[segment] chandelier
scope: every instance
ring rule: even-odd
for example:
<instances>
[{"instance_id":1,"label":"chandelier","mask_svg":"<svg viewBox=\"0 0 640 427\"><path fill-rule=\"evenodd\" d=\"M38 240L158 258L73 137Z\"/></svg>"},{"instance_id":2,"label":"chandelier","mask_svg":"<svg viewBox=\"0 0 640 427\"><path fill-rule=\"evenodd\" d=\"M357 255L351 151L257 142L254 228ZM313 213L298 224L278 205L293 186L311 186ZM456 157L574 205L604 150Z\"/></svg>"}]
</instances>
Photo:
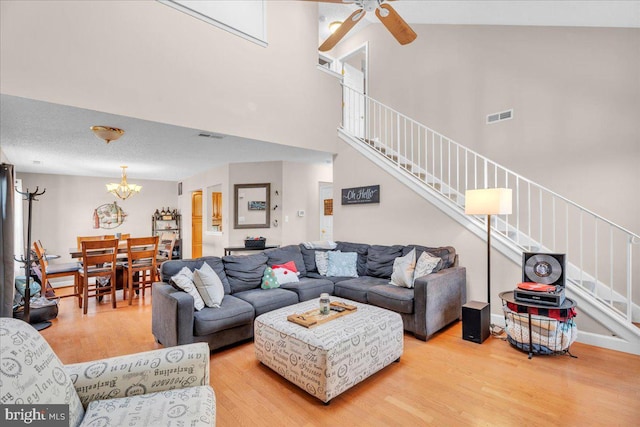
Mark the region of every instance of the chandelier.
<instances>
[{"instance_id":1,"label":"chandelier","mask_svg":"<svg viewBox=\"0 0 640 427\"><path fill-rule=\"evenodd\" d=\"M120 183L114 183L106 184L107 191L113 194L120 199L125 200L131 196L135 194L140 192L142 186L134 184L127 184L126 172L127 166L121 166L122 170L122 178Z\"/></svg>"}]
</instances>

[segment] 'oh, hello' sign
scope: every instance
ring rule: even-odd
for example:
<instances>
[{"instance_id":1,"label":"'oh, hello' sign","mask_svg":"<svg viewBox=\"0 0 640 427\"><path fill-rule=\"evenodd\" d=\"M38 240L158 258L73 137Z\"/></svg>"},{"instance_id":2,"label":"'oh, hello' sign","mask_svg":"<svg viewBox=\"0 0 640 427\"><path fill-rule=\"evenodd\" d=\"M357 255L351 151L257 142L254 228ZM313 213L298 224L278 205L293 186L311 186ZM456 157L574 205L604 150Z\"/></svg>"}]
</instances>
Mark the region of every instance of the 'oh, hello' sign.
<instances>
[{"instance_id":1,"label":"'oh, hello' sign","mask_svg":"<svg viewBox=\"0 0 640 427\"><path fill-rule=\"evenodd\" d=\"M380 185L374 185L372 186L356 187L352 188L342 189L342 205L358 204L379 203L380 201Z\"/></svg>"}]
</instances>

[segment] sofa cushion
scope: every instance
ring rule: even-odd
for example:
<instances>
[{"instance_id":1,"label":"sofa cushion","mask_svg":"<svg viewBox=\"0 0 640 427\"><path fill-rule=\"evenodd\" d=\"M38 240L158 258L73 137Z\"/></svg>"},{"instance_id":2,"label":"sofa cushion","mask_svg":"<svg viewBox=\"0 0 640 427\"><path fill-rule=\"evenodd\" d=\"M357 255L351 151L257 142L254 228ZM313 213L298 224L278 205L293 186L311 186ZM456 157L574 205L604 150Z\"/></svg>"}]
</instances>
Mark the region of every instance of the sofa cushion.
<instances>
[{"instance_id":1,"label":"sofa cushion","mask_svg":"<svg viewBox=\"0 0 640 427\"><path fill-rule=\"evenodd\" d=\"M247 255L230 255L222 258L225 270L231 289L231 294L233 294L251 289L259 288L261 284L263 273L267 266L267 262L268 256L262 253Z\"/></svg>"},{"instance_id":2,"label":"sofa cushion","mask_svg":"<svg viewBox=\"0 0 640 427\"><path fill-rule=\"evenodd\" d=\"M412 289L386 284L388 285L379 285L369 288L367 294L367 302L373 305L400 313L408 314L412 314L414 310L414 290Z\"/></svg>"},{"instance_id":3,"label":"sofa cushion","mask_svg":"<svg viewBox=\"0 0 640 427\"><path fill-rule=\"evenodd\" d=\"M358 253L353 252L330 251L332 252L328 252L328 264L326 276L331 277L358 277L357 266L357 261Z\"/></svg>"},{"instance_id":4,"label":"sofa cushion","mask_svg":"<svg viewBox=\"0 0 640 427\"><path fill-rule=\"evenodd\" d=\"M334 285L332 281L327 278L318 278L303 277L297 282L284 284L280 287L297 293L300 302L319 297L321 293L326 293L333 294L334 290Z\"/></svg>"},{"instance_id":5,"label":"sofa cushion","mask_svg":"<svg viewBox=\"0 0 640 427\"><path fill-rule=\"evenodd\" d=\"M259 289L252 289L236 293L235 296L251 304L254 308L256 317L264 313L290 305L299 303L297 293L281 288L267 290Z\"/></svg>"},{"instance_id":6,"label":"sofa cushion","mask_svg":"<svg viewBox=\"0 0 640 427\"><path fill-rule=\"evenodd\" d=\"M315 260L315 256L316 250L314 249L308 249L302 244L299 245L305 266L306 273L308 274L313 272L317 272L317 268ZM320 251L325 251L323 250L317 250Z\"/></svg>"},{"instance_id":7,"label":"sofa cushion","mask_svg":"<svg viewBox=\"0 0 640 427\"><path fill-rule=\"evenodd\" d=\"M195 259L179 260L171 260L163 262L160 268L161 276L161 280L166 283L170 283L171 276L176 275L182 268L186 266L192 271L201 268L205 261L216 272L222 283L226 294L231 293L229 282L225 273L224 266L221 258L212 256L208 256Z\"/></svg>"},{"instance_id":8,"label":"sofa cushion","mask_svg":"<svg viewBox=\"0 0 640 427\"><path fill-rule=\"evenodd\" d=\"M231 295L225 295L219 308L213 308L207 307L194 313L194 336L204 336L243 325L252 324L255 312L252 305L242 300Z\"/></svg>"},{"instance_id":9,"label":"sofa cushion","mask_svg":"<svg viewBox=\"0 0 640 427\"><path fill-rule=\"evenodd\" d=\"M388 279L392 276L394 259L403 255L403 246L399 245L389 246L377 245L373 245L369 247L367 258L365 275L368 276L384 278Z\"/></svg>"},{"instance_id":10,"label":"sofa cushion","mask_svg":"<svg viewBox=\"0 0 640 427\"><path fill-rule=\"evenodd\" d=\"M368 251L371 245L365 244L354 243L348 242L336 242L337 244L336 250L339 250L343 252L356 252L358 256L357 268L358 276L365 276Z\"/></svg>"},{"instance_id":11,"label":"sofa cushion","mask_svg":"<svg viewBox=\"0 0 640 427\"><path fill-rule=\"evenodd\" d=\"M292 261L295 263L297 270L300 274L302 276L306 275L306 268L302 253L299 245L289 245L278 248L269 249L263 252L268 257L267 264L270 266L288 263L286 262Z\"/></svg>"},{"instance_id":12,"label":"sofa cushion","mask_svg":"<svg viewBox=\"0 0 640 427\"><path fill-rule=\"evenodd\" d=\"M216 414L216 401L213 389L208 386L194 386L137 395L132 393L125 398L96 400L89 403L82 425L95 426L101 425L118 426L145 425L149 426L172 425L214 425Z\"/></svg>"},{"instance_id":13,"label":"sofa cushion","mask_svg":"<svg viewBox=\"0 0 640 427\"><path fill-rule=\"evenodd\" d=\"M408 245L403 248L403 255L409 253L414 247L416 250L416 259L419 259L423 251L426 251L432 254L433 256L441 258L443 262L440 266L436 267L433 272L436 272L442 269L450 267L454 265L456 258L456 253L455 248L450 246L440 247L427 247L419 245L415 245L411 244L413 245Z\"/></svg>"},{"instance_id":14,"label":"sofa cushion","mask_svg":"<svg viewBox=\"0 0 640 427\"><path fill-rule=\"evenodd\" d=\"M388 279L378 278L367 276L366 276L344 280L334 284L334 295L340 297L346 298L358 302L367 303L367 293L370 288L377 285L385 285L388 283Z\"/></svg>"},{"instance_id":15,"label":"sofa cushion","mask_svg":"<svg viewBox=\"0 0 640 427\"><path fill-rule=\"evenodd\" d=\"M318 272L312 272L307 274L308 279L309 278L316 279L325 279L331 281L333 284L346 280L354 279L351 277L332 277L320 275Z\"/></svg>"}]
</instances>

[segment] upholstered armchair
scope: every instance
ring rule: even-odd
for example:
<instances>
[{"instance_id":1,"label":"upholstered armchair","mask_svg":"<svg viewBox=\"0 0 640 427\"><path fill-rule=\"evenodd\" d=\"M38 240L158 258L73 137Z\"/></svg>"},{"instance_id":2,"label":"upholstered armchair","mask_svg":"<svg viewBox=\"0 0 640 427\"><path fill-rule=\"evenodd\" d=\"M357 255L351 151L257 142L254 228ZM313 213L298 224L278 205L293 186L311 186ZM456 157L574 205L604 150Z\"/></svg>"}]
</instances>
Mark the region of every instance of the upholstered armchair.
<instances>
[{"instance_id":1,"label":"upholstered armchair","mask_svg":"<svg viewBox=\"0 0 640 427\"><path fill-rule=\"evenodd\" d=\"M215 426L215 394L209 383L209 349L206 343L197 343L82 363L63 365L44 338L30 325L20 320L0 317L0 404L66 404L69 408L69 426L85 425L120 426L130 425L149 426Z\"/></svg>"}]
</instances>

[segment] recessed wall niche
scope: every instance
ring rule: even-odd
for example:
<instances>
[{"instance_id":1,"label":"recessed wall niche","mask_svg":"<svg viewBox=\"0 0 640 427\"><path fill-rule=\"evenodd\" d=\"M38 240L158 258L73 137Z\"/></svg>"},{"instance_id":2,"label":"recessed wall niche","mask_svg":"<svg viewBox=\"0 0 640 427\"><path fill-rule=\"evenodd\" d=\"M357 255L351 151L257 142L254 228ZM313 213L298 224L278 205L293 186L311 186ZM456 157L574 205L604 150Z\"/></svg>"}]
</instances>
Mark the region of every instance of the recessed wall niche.
<instances>
[{"instance_id":1,"label":"recessed wall niche","mask_svg":"<svg viewBox=\"0 0 640 427\"><path fill-rule=\"evenodd\" d=\"M218 184L208 187L207 188L207 219L208 217L207 226L207 230L214 232L223 232L223 204L222 185Z\"/></svg>"}]
</instances>

